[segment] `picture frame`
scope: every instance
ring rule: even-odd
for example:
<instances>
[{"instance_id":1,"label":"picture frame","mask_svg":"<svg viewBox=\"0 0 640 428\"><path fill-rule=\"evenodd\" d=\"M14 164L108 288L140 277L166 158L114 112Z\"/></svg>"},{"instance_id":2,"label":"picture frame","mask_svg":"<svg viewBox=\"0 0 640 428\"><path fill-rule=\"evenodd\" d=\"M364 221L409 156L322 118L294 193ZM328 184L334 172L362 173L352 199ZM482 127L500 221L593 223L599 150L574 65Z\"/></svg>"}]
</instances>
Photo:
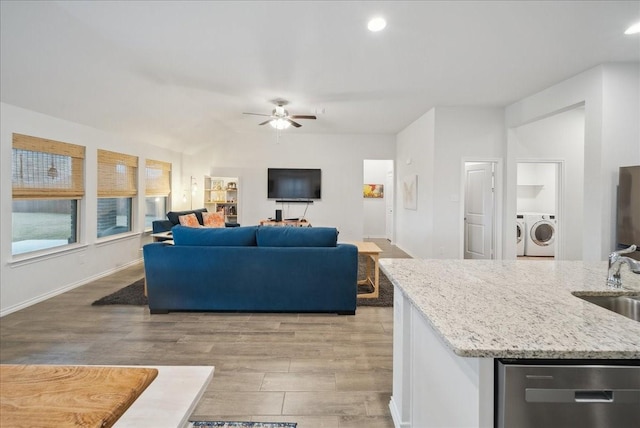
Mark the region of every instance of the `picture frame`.
<instances>
[{"instance_id":1,"label":"picture frame","mask_svg":"<svg viewBox=\"0 0 640 428\"><path fill-rule=\"evenodd\" d=\"M222 190L223 190L224 184L224 180L220 180L216 179L215 180L211 180L211 190L217 191Z\"/></svg>"},{"instance_id":2,"label":"picture frame","mask_svg":"<svg viewBox=\"0 0 640 428\"><path fill-rule=\"evenodd\" d=\"M410 210L417 210L417 175L413 174L413 175L406 176L403 180L402 194L403 200L403 208Z\"/></svg>"},{"instance_id":3,"label":"picture frame","mask_svg":"<svg viewBox=\"0 0 640 428\"><path fill-rule=\"evenodd\" d=\"M363 198L370 198L379 199L384 198L384 184L363 184Z\"/></svg>"}]
</instances>

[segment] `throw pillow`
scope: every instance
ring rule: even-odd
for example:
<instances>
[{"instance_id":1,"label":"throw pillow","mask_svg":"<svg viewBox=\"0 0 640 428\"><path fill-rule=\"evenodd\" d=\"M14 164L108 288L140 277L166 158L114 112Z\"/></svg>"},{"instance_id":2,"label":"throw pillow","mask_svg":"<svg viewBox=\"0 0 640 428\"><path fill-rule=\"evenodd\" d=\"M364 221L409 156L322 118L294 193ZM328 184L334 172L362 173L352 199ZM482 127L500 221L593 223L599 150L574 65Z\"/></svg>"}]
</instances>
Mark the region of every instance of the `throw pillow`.
<instances>
[{"instance_id":1,"label":"throw pillow","mask_svg":"<svg viewBox=\"0 0 640 428\"><path fill-rule=\"evenodd\" d=\"M206 227L212 227L216 228L225 227L225 221L223 212L204 212L202 213L204 225Z\"/></svg>"},{"instance_id":2,"label":"throw pillow","mask_svg":"<svg viewBox=\"0 0 640 428\"><path fill-rule=\"evenodd\" d=\"M193 214L190 214L179 216L179 221L180 225L186 226L189 227L200 227L200 225L197 218L195 214L191 213Z\"/></svg>"}]
</instances>

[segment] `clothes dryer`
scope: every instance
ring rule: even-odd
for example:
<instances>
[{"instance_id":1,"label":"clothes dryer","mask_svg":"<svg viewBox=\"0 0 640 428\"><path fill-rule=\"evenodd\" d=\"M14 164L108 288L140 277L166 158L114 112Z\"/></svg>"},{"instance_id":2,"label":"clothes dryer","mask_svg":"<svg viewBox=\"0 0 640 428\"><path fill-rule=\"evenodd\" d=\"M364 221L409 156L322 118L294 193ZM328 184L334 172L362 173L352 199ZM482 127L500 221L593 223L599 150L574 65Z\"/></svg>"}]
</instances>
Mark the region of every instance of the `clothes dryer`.
<instances>
[{"instance_id":1,"label":"clothes dryer","mask_svg":"<svg viewBox=\"0 0 640 428\"><path fill-rule=\"evenodd\" d=\"M517 256L524 256L525 252L526 229L525 224L524 215L520 214L517 214L516 226L517 238Z\"/></svg>"},{"instance_id":2,"label":"clothes dryer","mask_svg":"<svg viewBox=\"0 0 640 428\"><path fill-rule=\"evenodd\" d=\"M525 216L526 231L525 252L525 256L555 256L556 227L557 223L554 215L544 214L530 214Z\"/></svg>"}]
</instances>

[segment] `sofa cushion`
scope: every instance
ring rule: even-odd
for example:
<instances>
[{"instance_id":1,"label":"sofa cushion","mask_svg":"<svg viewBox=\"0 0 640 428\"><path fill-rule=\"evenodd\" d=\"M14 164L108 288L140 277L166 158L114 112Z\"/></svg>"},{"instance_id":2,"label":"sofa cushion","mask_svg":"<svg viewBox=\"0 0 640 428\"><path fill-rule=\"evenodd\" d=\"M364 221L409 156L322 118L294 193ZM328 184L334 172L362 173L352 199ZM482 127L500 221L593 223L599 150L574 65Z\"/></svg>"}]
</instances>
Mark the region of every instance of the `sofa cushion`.
<instances>
[{"instance_id":1,"label":"sofa cushion","mask_svg":"<svg viewBox=\"0 0 640 428\"><path fill-rule=\"evenodd\" d=\"M326 227L287 227L263 226L258 228L256 235L257 245L261 247L336 247L338 232L336 228Z\"/></svg>"},{"instance_id":2,"label":"sofa cushion","mask_svg":"<svg viewBox=\"0 0 640 428\"><path fill-rule=\"evenodd\" d=\"M202 216L202 212L206 212L207 210L205 207L200 209L191 210L185 211L176 211L178 212L171 211L167 213L167 219L174 225L179 225L179 217L187 214L194 213L196 216L200 225L204 224Z\"/></svg>"},{"instance_id":3,"label":"sofa cushion","mask_svg":"<svg viewBox=\"0 0 640 428\"><path fill-rule=\"evenodd\" d=\"M179 225L172 228L174 242L176 246L180 245L185 246L256 246L256 226L249 226L229 228L191 228Z\"/></svg>"},{"instance_id":4,"label":"sofa cushion","mask_svg":"<svg viewBox=\"0 0 640 428\"><path fill-rule=\"evenodd\" d=\"M152 233L160 233L170 231L171 229L174 225L171 221L167 220L155 220L153 221L152 222Z\"/></svg>"},{"instance_id":5,"label":"sofa cushion","mask_svg":"<svg viewBox=\"0 0 640 428\"><path fill-rule=\"evenodd\" d=\"M201 226L197 218L194 213L190 213L192 214L187 214L180 216L179 217L179 221L180 225L190 227L199 227Z\"/></svg>"}]
</instances>

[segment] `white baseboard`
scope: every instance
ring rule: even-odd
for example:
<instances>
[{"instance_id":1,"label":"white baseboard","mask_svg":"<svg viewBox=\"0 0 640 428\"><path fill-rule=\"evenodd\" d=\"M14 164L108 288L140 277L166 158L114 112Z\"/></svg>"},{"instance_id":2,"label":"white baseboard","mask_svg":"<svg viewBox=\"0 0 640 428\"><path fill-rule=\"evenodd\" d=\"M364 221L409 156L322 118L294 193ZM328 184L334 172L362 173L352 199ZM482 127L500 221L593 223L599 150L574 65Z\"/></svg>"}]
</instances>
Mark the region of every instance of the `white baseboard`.
<instances>
[{"instance_id":1,"label":"white baseboard","mask_svg":"<svg viewBox=\"0 0 640 428\"><path fill-rule=\"evenodd\" d=\"M0 311L0 318L51 298L76 288L87 284L98 279L102 278L135 265L142 262L142 257L120 266L83 279L52 291L4 309Z\"/></svg>"},{"instance_id":2,"label":"white baseboard","mask_svg":"<svg viewBox=\"0 0 640 428\"><path fill-rule=\"evenodd\" d=\"M389 403L389 407L392 418L395 428L410 428L410 423L408 422L402 422L400 414L394 401L394 400L392 395L390 402Z\"/></svg>"}]
</instances>

